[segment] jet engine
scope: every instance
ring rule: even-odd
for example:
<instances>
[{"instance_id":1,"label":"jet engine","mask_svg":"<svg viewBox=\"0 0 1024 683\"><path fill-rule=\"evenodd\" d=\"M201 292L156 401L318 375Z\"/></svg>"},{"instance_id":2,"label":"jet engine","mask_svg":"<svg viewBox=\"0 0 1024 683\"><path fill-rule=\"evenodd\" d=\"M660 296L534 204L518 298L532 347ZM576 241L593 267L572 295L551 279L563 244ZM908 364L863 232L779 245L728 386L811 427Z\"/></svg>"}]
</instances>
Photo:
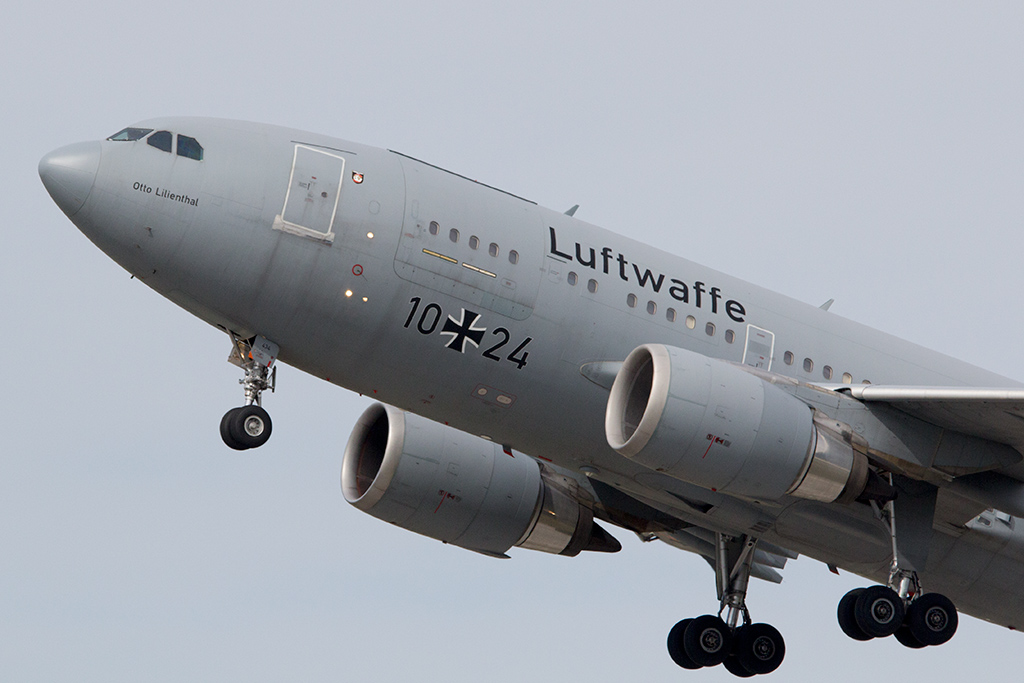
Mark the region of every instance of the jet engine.
<instances>
[{"instance_id":1,"label":"jet engine","mask_svg":"<svg viewBox=\"0 0 1024 683\"><path fill-rule=\"evenodd\" d=\"M438 540L489 555L502 556L514 546L574 557L584 550L615 552L622 546L594 522L592 509L580 501L584 496L573 478L560 476L531 457L505 450L497 444L380 403L370 406L359 419L344 451L341 480L343 494L349 503L379 519Z\"/></svg>"},{"instance_id":2,"label":"jet engine","mask_svg":"<svg viewBox=\"0 0 1024 683\"><path fill-rule=\"evenodd\" d=\"M652 343L638 347L627 357L613 384L607 406L605 427L608 443L617 452L649 468L690 483L729 494L772 501L786 495L826 502L851 502L863 493L868 479L867 458L852 447L850 435L844 436L816 421L811 407L785 391L731 364L678 348Z\"/></svg>"}]
</instances>

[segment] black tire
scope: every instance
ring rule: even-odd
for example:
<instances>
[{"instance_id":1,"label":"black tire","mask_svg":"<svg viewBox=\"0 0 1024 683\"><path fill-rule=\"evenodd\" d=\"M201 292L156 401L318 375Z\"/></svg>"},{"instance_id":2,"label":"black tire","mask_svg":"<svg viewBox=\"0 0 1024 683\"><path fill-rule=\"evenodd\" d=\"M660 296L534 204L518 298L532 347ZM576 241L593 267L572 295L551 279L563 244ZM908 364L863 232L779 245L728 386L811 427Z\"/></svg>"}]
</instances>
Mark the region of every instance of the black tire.
<instances>
[{"instance_id":1,"label":"black tire","mask_svg":"<svg viewBox=\"0 0 1024 683\"><path fill-rule=\"evenodd\" d=\"M857 598L854 607L854 617L857 624L865 634L874 637L886 637L894 634L904 621L905 609L902 599L891 589L886 586L876 585L864 589Z\"/></svg>"},{"instance_id":2,"label":"black tire","mask_svg":"<svg viewBox=\"0 0 1024 683\"><path fill-rule=\"evenodd\" d=\"M234 437L231 429L231 425L240 408L234 408L225 413L220 423L220 434L225 444L229 447L235 450L245 450L247 447L243 445Z\"/></svg>"},{"instance_id":3,"label":"black tire","mask_svg":"<svg viewBox=\"0 0 1024 683\"><path fill-rule=\"evenodd\" d=\"M270 437L272 430L272 424L269 414L259 406L254 404L240 408L229 421L228 428L233 439L247 449L262 446Z\"/></svg>"},{"instance_id":4,"label":"black tire","mask_svg":"<svg viewBox=\"0 0 1024 683\"><path fill-rule=\"evenodd\" d=\"M839 603L837 611L837 616L840 627L847 636L855 640L862 641L872 640L872 636L866 634L857 624L854 615L854 610L857 598L864 590L864 588L858 588L850 591L843 597Z\"/></svg>"},{"instance_id":5,"label":"black tire","mask_svg":"<svg viewBox=\"0 0 1024 683\"><path fill-rule=\"evenodd\" d=\"M914 649L920 649L926 647L926 645L920 642L914 635L910 629L908 624L905 622L894 634L895 639L907 648Z\"/></svg>"},{"instance_id":6,"label":"black tire","mask_svg":"<svg viewBox=\"0 0 1024 683\"><path fill-rule=\"evenodd\" d=\"M679 622L670 630L667 641L667 645L670 656L677 665L685 669L692 670L700 669L702 666L696 663L686 654L683 640L686 628L694 619L684 619Z\"/></svg>"},{"instance_id":7,"label":"black tire","mask_svg":"<svg viewBox=\"0 0 1024 683\"><path fill-rule=\"evenodd\" d=\"M736 631L733 649L733 653L744 669L758 675L770 673L780 667L785 655L785 644L782 636L777 629L768 624L760 623L755 623L740 628Z\"/></svg>"},{"instance_id":8,"label":"black tire","mask_svg":"<svg viewBox=\"0 0 1024 683\"><path fill-rule=\"evenodd\" d=\"M922 595L911 604L907 612L906 623L914 637L924 645L939 645L945 643L953 637L958 627L958 616L954 605L949 599L939 593L928 593Z\"/></svg>"},{"instance_id":9,"label":"black tire","mask_svg":"<svg viewBox=\"0 0 1024 683\"><path fill-rule=\"evenodd\" d=\"M690 660L699 665L708 667L722 664L731 651L732 639L732 632L719 616L705 615L693 619L685 630L683 639L684 649Z\"/></svg>"},{"instance_id":10,"label":"black tire","mask_svg":"<svg viewBox=\"0 0 1024 683\"><path fill-rule=\"evenodd\" d=\"M756 674L746 669L736 655L729 655L723 663L724 668L735 676L737 677L744 678L752 677Z\"/></svg>"}]
</instances>

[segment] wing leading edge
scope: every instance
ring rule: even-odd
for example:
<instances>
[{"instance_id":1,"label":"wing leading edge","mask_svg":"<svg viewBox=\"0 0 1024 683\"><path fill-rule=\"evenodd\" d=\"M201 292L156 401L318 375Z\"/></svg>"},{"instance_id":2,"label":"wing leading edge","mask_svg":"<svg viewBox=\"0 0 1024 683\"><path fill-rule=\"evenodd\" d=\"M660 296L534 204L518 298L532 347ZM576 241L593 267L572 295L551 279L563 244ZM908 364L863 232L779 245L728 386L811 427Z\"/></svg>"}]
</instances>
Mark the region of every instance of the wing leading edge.
<instances>
[{"instance_id":1,"label":"wing leading edge","mask_svg":"<svg viewBox=\"0 0 1024 683\"><path fill-rule=\"evenodd\" d=\"M885 403L913 416L943 428L1005 444L1024 454L1024 389L1010 388L940 387L920 386L844 385L832 388L867 403Z\"/></svg>"}]
</instances>

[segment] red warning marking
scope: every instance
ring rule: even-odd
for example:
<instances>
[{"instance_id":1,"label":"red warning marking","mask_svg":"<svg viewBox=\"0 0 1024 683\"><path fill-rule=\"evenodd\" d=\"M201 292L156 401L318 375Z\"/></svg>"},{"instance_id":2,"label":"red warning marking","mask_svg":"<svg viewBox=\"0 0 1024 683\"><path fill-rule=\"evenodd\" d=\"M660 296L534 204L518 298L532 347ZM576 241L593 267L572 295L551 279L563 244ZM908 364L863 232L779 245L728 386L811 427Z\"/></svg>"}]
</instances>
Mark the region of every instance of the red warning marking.
<instances>
[{"instance_id":1,"label":"red warning marking","mask_svg":"<svg viewBox=\"0 0 1024 683\"><path fill-rule=\"evenodd\" d=\"M706 458L706 457L709 452L712 445L716 444L723 444L725 443L723 439L712 434L708 434L706 438L709 442L709 444L702 458L702 459Z\"/></svg>"},{"instance_id":2,"label":"red warning marking","mask_svg":"<svg viewBox=\"0 0 1024 683\"><path fill-rule=\"evenodd\" d=\"M435 509L434 513L436 514L443 503L447 498L454 498L454 496L446 491L442 490L438 492L441 496L441 499L438 505Z\"/></svg>"},{"instance_id":3,"label":"red warning marking","mask_svg":"<svg viewBox=\"0 0 1024 683\"><path fill-rule=\"evenodd\" d=\"M352 271L353 275L357 276L357 277L362 275L363 273L363 267L359 264L357 264L352 267Z\"/></svg>"}]
</instances>

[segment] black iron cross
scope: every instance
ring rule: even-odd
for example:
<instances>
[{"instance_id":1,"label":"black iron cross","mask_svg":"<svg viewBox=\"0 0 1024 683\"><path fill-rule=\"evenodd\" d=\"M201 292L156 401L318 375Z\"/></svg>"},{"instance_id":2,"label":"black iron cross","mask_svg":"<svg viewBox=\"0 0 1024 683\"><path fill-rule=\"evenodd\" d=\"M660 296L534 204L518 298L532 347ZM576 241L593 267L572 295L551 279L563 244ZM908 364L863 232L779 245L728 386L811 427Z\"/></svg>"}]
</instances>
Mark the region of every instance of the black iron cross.
<instances>
[{"instance_id":1,"label":"black iron cross","mask_svg":"<svg viewBox=\"0 0 1024 683\"><path fill-rule=\"evenodd\" d=\"M465 353L465 345L467 341L478 348L487 328L477 328L473 326L480 316L476 313L463 308L460 320L456 321L450 314L447 319L440 334L445 335L451 335L452 339L446 344L447 348L455 350L461 353Z\"/></svg>"}]
</instances>

